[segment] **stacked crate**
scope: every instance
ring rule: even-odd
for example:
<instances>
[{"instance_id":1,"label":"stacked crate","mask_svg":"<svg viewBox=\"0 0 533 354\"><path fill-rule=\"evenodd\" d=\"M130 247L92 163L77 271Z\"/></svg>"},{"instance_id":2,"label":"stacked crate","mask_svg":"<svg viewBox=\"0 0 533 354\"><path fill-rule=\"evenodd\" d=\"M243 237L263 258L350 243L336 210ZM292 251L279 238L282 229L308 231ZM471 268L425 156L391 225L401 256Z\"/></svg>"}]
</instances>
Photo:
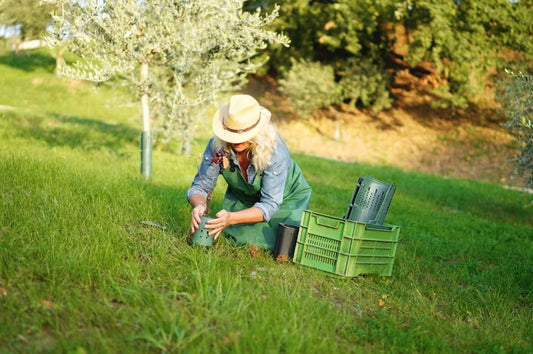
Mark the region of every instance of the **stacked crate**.
<instances>
[{"instance_id":1,"label":"stacked crate","mask_svg":"<svg viewBox=\"0 0 533 354\"><path fill-rule=\"evenodd\" d=\"M298 233L293 262L338 275L349 277L353 277L363 274L374 274L384 276L391 276L400 230L399 226L385 224L384 220L389 209L395 190L395 184L388 184L370 177L360 177L350 201L346 215L341 218L331 216L307 210L303 213Z\"/></svg>"}]
</instances>

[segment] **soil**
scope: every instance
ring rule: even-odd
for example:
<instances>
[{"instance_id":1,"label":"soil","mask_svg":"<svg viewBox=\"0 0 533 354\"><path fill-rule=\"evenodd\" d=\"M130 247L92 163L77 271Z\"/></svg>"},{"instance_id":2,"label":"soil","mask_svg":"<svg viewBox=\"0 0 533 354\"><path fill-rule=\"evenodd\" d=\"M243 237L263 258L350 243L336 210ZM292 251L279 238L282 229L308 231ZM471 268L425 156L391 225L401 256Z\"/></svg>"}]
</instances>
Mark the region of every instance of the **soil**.
<instances>
[{"instance_id":1,"label":"soil","mask_svg":"<svg viewBox=\"0 0 533 354\"><path fill-rule=\"evenodd\" d=\"M287 255L279 255L276 257L276 261L281 263L288 262L289 260L289 256Z\"/></svg>"},{"instance_id":2,"label":"soil","mask_svg":"<svg viewBox=\"0 0 533 354\"><path fill-rule=\"evenodd\" d=\"M518 176L512 174L513 169L509 161L518 152L513 143L513 138L501 124L506 120L498 111L498 107L494 102L486 101L465 110L431 108L435 98L429 91L440 83L429 75L418 76L405 69L397 75L391 92L396 99L392 108L374 115L368 111L347 106L337 107L336 113L322 112L309 119L300 119L291 108L290 102L279 92L277 82L270 78L250 81L244 91L258 98L261 104L272 112L272 117L292 152L299 152L329 158L347 161L398 167L404 170L420 171L444 176L478 180L519 187L524 183Z\"/></svg>"},{"instance_id":3,"label":"soil","mask_svg":"<svg viewBox=\"0 0 533 354\"><path fill-rule=\"evenodd\" d=\"M261 251L258 246L254 245L251 245L248 250L251 258L259 258L261 255Z\"/></svg>"}]
</instances>

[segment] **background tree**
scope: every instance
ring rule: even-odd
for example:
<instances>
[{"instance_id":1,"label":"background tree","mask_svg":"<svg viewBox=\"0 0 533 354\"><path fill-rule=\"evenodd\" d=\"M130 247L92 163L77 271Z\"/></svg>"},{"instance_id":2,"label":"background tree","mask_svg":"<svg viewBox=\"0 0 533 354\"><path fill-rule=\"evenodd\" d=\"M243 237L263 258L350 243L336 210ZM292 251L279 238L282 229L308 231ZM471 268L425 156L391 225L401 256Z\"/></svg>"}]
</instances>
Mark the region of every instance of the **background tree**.
<instances>
[{"instance_id":1,"label":"background tree","mask_svg":"<svg viewBox=\"0 0 533 354\"><path fill-rule=\"evenodd\" d=\"M502 72L509 65L505 59L506 52L513 51L518 59L526 63L532 59L533 48L529 39L532 34L531 18L533 14L530 1L512 2L508 0L470 0L452 1L430 0L406 1L398 10L399 17L409 32L412 39L406 59L412 68L424 60L430 61L435 69L435 73L443 78L448 84L440 87L438 93L445 105L464 107L480 96L486 84L485 79L490 69L498 69Z\"/></svg>"},{"instance_id":2,"label":"background tree","mask_svg":"<svg viewBox=\"0 0 533 354\"><path fill-rule=\"evenodd\" d=\"M270 63L271 73L284 77L293 76L289 70L302 71L302 63L309 63L308 71L313 71L314 62L333 67L335 81L340 88L335 90L339 94L333 102L337 106L343 102L373 108L377 111L389 107L391 102L388 90L391 77L384 71L390 48L386 34L380 25L389 21L392 7L390 0L379 0L375 1L365 0L357 1L339 0L334 2L328 1L280 1L280 16L275 22L275 29L286 32L292 43L290 50L278 48L273 51ZM261 6L267 9L274 6L275 1L252 1L249 6ZM299 63L299 68L292 68L291 63ZM304 86L300 85L301 89L305 90ZM297 59L291 62L291 58Z\"/></svg>"},{"instance_id":3,"label":"background tree","mask_svg":"<svg viewBox=\"0 0 533 354\"><path fill-rule=\"evenodd\" d=\"M47 27L51 21L51 17L50 13L51 5L40 4L40 0L0 0L0 24L8 27L12 27L16 36L15 41L15 49L18 54L20 42L31 39L41 39L44 34Z\"/></svg>"},{"instance_id":4,"label":"background tree","mask_svg":"<svg viewBox=\"0 0 533 354\"><path fill-rule=\"evenodd\" d=\"M517 74L509 72L510 79L504 85L503 95L501 97L504 104L505 112L509 120L505 125L510 132L514 137L520 152L513 160L518 174L525 179L527 188L533 188L533 76L521 73Z\"/></svg>"},{"instance_id":5,"label":"background tree","mask_svg":"<svg viewBox=\"0 0 533 354\"><path fill-rule=\"evenodd\" d=\"M51 45L61 44L66 37L68 48L80 56L81 60L72 67L67 67L63 72L68 76L101 83L110 80L125 80L136 87L141 103L143 127L141 135L141 174L147 178L151 178L152 114L158 131L168 138L177 137L183 152L187 152L194 136L197 114L209 103L215 102L219 93L228 90L234 89L244 82L247 73L252 72L263 63L254 61L258 53L270 43L288 44L288 38L263 28L278 16L277 7L264 16L260 11L249 13L242 10L243 0L230 0L222 2L213 0L182 1L166 0L140 1L136 0L114 1L93 0L81 2L73 0L45 0L58 6L51 38Z\"/></svg>"},{"instance_id":6,"label":"background tree","mask_svg":"<svg viewBox=\"0 0 533 354\"><path fill-rule=\"evenodd\" d=\"M478 101L487 86L493 86L494 78L490 75L501 75L504 68L510 67L528 72L533 54L533 43L530 39L533 34L533 2L529 0L510 1L506 0L410 0L406 1L384 0L335 0L306 0L258 0L247 3L250 8L271 8L276 2L281 5L280 16L274 23L273 29L286 32L293 42L289 50L279 48L273 49L269 67L271 74L285 76L291 67L291 58L333 66L336 80L343 88L341 101L365 107L372 107L376 111L389 107L393 98L389 93L397 70L407 69L420 75L433 75L439 77L438 81L444 83L433 92L440 106L449 107L465 107ZM401 39L394 35L399 27L406 36L402 40L403 51L396 52L395 43Z\"/></svg>"}]
</instances>

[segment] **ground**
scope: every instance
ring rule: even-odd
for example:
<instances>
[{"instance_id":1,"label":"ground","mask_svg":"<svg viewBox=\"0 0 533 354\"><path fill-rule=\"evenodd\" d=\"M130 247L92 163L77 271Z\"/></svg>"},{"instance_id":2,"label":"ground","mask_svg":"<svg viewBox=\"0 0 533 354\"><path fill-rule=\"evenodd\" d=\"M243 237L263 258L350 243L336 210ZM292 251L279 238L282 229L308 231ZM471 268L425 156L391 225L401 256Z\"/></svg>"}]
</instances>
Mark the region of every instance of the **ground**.
<instances>
[{"instance_id":1,"label":"ground","mask_svg":"<svg viewBox=\"0 0 533 354\"><path fill-rule=\"evenodd\" d=\"M252 80L244 90L257 97L260 103L272 111L274 120L286 140L290 150L336 159L391 166L447 176L493 182L511 186L519 186L523 184L519 177L512 174L512 168L509 161L517 152L511 135L501 125L504 121L496 106L484 104L464 110L434 109L430 103L434 99L428 92L432 83L426 79L419 79L406 70L397 75L392 92L397 99L392 108L374 116L366 111L345 106L339 108L338 122L325 114L309 120L300 119L291 109L290 104L279 92L277 84L273 79Z\"/></svg>"}]
</instances>

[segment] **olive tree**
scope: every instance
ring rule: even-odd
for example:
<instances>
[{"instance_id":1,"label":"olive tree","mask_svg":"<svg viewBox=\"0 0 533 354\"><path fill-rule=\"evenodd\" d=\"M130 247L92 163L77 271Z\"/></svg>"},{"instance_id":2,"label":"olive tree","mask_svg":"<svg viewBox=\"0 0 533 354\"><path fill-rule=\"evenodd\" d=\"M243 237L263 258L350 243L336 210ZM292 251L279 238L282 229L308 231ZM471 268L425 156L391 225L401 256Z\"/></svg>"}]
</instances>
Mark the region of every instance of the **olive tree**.
<instances>
[{"instance_id":1,"label":"olive tree","mask_svg":"<svg viewBox=\"0 0 533 354\"><path fill-rule=\"evenodd\" d=\"M48 5L40 4L40 0L0 0L0 24L14 30L15 50L19 54L19 47L22 41L41 39L47 27L50 23L51 19L49 12L51 8Z\"/></svg>"},{"instance_id":2,"label":"olive tree","mask_svg":"<svg viewBox=\"0 0 533 354\"><path fill-rule=\"evenodd\" d=\"M261 63L253 60L268 44L279 44L288 45L288 38L265 28L279 15L277 6L269 14L261 11L247 12L243 10L243 0L154 0L148 1L140 0L107 1L103 0L42 0L55 5L54 26L49 38L52 46L66 43L68 49L78 55L80 60L73 65L65 67L62 73L67 76L101 83L109 81L124 80L135 87L140 103L143 127L141 135L141 173L146 178L151 178L152 121L157 123L156 129L166 137L176 138L181 144L183 153L188 151L195 132L196 113L208 104L214 102L222 91L233 89L243 83L246 74L254 71Z\"/></svg>"},{"instance_id":3,"label":"olive tree","mask_svg":"<svg viewBox=\"0 0 533 354\"><path fill-rule=\"evenodd\" d=\"M516 74L509 71L510 80L504 88L504 93L501 98L504 104L504 109L509 121L504 125L514 137L520 153L513 159L517 172L524 180L528 188L533 188L533 76L522 73Z\"/></svg>"}]
</instances>

